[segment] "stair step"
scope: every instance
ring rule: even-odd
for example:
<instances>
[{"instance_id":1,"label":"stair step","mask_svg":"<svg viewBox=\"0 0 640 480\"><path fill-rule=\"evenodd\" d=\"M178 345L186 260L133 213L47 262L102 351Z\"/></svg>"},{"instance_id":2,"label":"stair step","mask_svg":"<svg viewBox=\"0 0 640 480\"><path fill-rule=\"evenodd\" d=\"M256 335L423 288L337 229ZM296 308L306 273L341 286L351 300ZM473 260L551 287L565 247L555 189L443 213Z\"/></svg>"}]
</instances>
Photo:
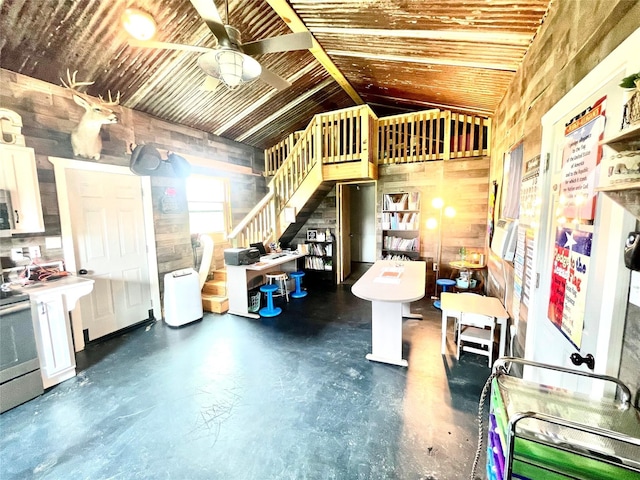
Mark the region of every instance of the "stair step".
<instances>
[{"instance_id":1,"label":"stair step","mask_svg":"<svg viewBox=\"0 0 640 480\"><path fill-rule=\"evenodd\" d=\"M216 281L218 280L222 281L226 281L227 277L227 273L225 269L216 269L211 272L213 276L212 280Z\"/></svg>"},{"instance_id":2,"label":"stair step","mask_svg":"<svg viewBox=\"0 0 640 480\"><path fill-rule=\"evenodd\" d=\"M219 313L224 313L228 311L228 297L224 296L211 295L201 294L203 310L208 312Z\"/></svg>"},{"instance_id":3,"label":"stair step","mask_svg":"<svg viewBox=\"0 0 640 480\"><path fill-rule=\"evenodd\" d=\"M202 291L203 294L217 296L226 296L226 280L211 280L205 282Z\"/></svg>"}]
</instances>

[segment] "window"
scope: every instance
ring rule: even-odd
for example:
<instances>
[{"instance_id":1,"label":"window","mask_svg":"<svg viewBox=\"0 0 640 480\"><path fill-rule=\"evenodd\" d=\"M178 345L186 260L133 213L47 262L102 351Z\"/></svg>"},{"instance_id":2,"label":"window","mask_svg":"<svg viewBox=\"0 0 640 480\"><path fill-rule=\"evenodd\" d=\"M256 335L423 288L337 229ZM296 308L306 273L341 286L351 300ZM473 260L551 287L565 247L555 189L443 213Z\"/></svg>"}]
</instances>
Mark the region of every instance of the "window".
<instances>
[{"instance_id":1,"label":"window","mask_svg":"<svg viewBox=\"0 0 640 480\"><path fill-rule=\"evenodd\" d=\"M189 212L190 228L190 233L216 233L214 232L226 233L229 225L230 209L228 198L228 181L225 179L200 175L190 175L186 180L188 208Z\"/></svg>"}]
</instances>

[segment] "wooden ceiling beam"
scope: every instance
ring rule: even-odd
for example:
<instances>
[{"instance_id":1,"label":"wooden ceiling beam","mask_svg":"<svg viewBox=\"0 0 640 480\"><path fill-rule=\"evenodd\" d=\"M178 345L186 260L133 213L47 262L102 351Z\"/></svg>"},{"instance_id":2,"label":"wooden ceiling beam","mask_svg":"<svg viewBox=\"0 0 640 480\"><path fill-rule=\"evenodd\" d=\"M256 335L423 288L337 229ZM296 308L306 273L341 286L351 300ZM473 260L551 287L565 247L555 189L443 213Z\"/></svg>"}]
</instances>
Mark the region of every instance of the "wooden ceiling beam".
<instances>
[{"instance_id":1,"label":"wooden ceiling beam","mask_svg":"<svg viewBox=\"0 0 640 480\"><path fill-rule=\"evenodd\" d=\"M483 44L490 44L511 45L528 47L532 40L532 35L523 33L507 32L474 31L456 30L403 30L381 29L353 28L329 27L312 27L311 33L347 36L353 35L362 36L369 36L377 38L407 38L425 40L437 40L446 41L467 42Z\"/></svg>"},{"instance_id":2,"label":"wooden ceiling beam","mask_svg":"<svg viewBox=\"0 0 640 480\"><path fill-rule=\"evenodd\" d=\"M313 42L313 47L309 50L316 58L333 78L353 100L357 105L361 105L365 103L363 100L336 66L314 37ZM286 0L266 0L271 7L282 19L294 33L303 32L311 33L304 23Z\"/></svg>"},{"instance_id":3,"label":"wooden ceiling beam","mask_svg":"<svg viewBox=\"0 0 640 480\"><path fill-rule=\"evenodd\" d=\"M484 63L477 61L467 61L438 58L430 58L411 56L406 56L370 53L366 52L335 50L331 50L326 53L332 56L337 56L375 60L409 63L415 63L429 65L442 65L458 67L486 69L513 72L517 71L517 65L509 64Z\"/></svg>"}]
</instances>

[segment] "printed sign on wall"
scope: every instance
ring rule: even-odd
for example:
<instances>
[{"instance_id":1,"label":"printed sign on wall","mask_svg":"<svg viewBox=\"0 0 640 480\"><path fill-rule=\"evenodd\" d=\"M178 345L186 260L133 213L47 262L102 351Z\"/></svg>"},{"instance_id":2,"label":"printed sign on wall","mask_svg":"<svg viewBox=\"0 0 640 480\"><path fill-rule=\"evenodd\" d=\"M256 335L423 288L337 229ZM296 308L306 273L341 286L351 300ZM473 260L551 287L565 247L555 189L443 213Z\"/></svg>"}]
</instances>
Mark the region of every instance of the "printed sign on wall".
<instances>
[{"instance_id":1,"label":"printed sign on wall","mask_svg":"<svg viewBox=\"0 0 640 480\"><path fill-rule=\"evenodd\" d=\"M597 166L600 162L602 157L602 148L598 142L603 138L605 123L605 97L603 97L576 119L572 119L565 127L565 143L563 151L562 183L560 192L566 200L563 215L568 218L578 218L582 220L593 220L595 212L595 189L598 185L597 172Z\"/></svg>"},{"instance_id":2,"label":"printed sign on wall","mask_svg":"<svg viewBox=\"0 0 640 480\"><path fill-rule=\"evenodd\" d=\"M555 326L579 349L581 345L589 268L592 240L592 233L563 228L557 230L554 252L548 317Z\"/></svg>"}]
</instances>

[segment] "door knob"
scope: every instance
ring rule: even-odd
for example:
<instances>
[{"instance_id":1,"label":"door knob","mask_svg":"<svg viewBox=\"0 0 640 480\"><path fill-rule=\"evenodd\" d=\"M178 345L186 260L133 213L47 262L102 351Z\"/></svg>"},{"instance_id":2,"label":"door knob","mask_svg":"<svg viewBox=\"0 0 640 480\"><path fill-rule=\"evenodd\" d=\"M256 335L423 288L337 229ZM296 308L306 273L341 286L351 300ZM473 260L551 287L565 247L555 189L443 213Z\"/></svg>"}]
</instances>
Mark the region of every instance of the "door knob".
<instances>
[{"instance_id":1,"label":"door knob","mask_svg":"<svg viewBox=\"0 0 640 480\"><path fill-rule=\"evenodd\" d=\"M583 357L579 353L575 352L570 355L570 360L574 365L579 366L585 363L589 369L593 370L595 366L595 359L592 354L588 354Z\"/></svg>"}]
</instances>

